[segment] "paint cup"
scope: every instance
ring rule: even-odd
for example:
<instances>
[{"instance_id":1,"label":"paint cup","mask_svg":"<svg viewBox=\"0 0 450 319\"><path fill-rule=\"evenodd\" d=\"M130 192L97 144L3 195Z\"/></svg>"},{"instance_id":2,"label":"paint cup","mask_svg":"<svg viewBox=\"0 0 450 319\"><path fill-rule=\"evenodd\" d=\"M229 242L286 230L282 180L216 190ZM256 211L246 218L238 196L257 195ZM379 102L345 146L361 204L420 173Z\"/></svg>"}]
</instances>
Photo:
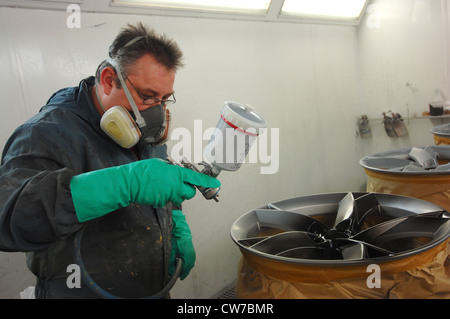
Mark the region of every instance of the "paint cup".
<instances>
[{"instance_id":1,"label":"paint cup","mask_svg":"<svg viewBox=\"0 0 450 319\"><path fill-rule=\"evenodd\" d=\"M266 121L260 115L255 112L251 106L230 101L226 101L222 107L220 119L215 129L209 142L204 150L204 157L212 164L213 172L217 177L221 170L232 171L238 170L244 161L251 147L258 135L262 133L266 127Z\"/></svg>"}]
</instances>

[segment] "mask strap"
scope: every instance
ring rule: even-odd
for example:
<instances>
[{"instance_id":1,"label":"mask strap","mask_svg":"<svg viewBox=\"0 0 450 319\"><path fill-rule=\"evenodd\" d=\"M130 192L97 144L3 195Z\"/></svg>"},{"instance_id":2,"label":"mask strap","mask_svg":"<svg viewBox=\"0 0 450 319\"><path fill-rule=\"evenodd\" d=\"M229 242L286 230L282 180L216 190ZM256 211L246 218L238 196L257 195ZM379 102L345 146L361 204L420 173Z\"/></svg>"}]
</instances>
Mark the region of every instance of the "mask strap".
<instances>
[{"instance_id":1,"label":"mask strap","mask_svg":"<svg viewBox=\"0 0 450 319\"><path fill-rule=\"evenodd\" d=\"M139 36L129 41L123 48L125 48L129 46L142 39L143 38L147 37L145 36Z\"/></svg>"},{"instance_id":2,"label":"mask strap","mask_svg":"<svg viewBox=\"0 0 450 319\"><path fill-rule=\"evenodd\" d=\"M147 126L145 121L141 115L133 98L123 78L122 73L116 61L108 56L107 60L115 69L122 87L136 117L136 122L140 128Z\"/></svg>"}]
</instances>

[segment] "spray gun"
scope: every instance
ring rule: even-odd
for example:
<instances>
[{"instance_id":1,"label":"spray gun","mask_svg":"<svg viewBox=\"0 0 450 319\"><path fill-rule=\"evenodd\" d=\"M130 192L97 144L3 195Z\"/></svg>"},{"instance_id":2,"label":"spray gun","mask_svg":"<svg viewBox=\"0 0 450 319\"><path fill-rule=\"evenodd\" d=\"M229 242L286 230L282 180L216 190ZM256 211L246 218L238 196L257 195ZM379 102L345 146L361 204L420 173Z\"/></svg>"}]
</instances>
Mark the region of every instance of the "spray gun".
<instances>
[{"instance_id":1,"label":"spray gun","mask_svg":"<svg viewBox=\"0 0 450 319\"><path fill-rule=\"evenodd\" d=\"M253 143L259 134L263 132L266 127L266 123L264 119L254 111L251 106L229 101L226 101L223 106L219 121L210 140L204 150L203 155L210 163L204 161L198 164L204 167L201 171L184 157L180 163L176 163L171 159L167 159L170 163L184 167L207 175L213 177L217 177L222 170L231 171L237 171L240 167L245 159ZM196 186L206 199L214 199L217 203L220 188L205 188L200 186Z\"/></svg>"},{"instance_id":2,"label":"spray gun","mask_svg":"<svg viewBox=\"0 0 450 319\"><path fill-rule=\"evenodd\" d=\"M181 166L192 170L196 172L205 174L212 177L217 177L218 175L214 174L212 165L209 164L205 162L198 163L205 167L200 171L196 166L191 163L185 158L182 159L180 163L175 162L173 159L169 158L166 160L171 164ZM218 199L220 188L207 188L200 186L194 186L200 191L207 200L213 199L217 202L219 201Z\"/></svg>"}]
</instances>

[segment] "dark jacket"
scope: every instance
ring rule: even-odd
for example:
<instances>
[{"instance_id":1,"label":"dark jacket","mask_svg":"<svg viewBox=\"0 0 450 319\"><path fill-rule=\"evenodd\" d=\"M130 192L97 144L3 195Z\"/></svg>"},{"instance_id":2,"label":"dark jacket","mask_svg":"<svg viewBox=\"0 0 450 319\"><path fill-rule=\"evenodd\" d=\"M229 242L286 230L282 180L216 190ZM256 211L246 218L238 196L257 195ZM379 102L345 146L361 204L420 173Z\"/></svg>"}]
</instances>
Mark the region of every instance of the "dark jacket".
<instances>
[{"instance_id":1,"label":"dark jacket","mask_svg":"<svg viewBox=\"0 0 450 319\"><path fill-rule=\"evenodd\" d=\"M78 222L73 205L69 183L74 175L149 158L167 158L166 146L153 147L148 145L137 154L116 144L99 128L100 117L91 100L89 90L94 84L95 79L91 77L82 81L78 87L62 89L54 94L36 116L17 128L5 145L0 170L0 251L27 251L27 266L37 277L36 294L37 298L87 298L96 296L87 282L81 282L81 288L69 288L67 284L73 274L73 268L67 268L71 265L78 265L76 258L77 248L74 244L77 239L81 242L80 250L83 263L95 283L110 293L122 297L142 297L152 295L161 289L168 280L168 262L170 254L171 213L172 209L169 205L162 209L155 209L149 206L134 204L83 224Z\"/></svg>"}]
</instances>

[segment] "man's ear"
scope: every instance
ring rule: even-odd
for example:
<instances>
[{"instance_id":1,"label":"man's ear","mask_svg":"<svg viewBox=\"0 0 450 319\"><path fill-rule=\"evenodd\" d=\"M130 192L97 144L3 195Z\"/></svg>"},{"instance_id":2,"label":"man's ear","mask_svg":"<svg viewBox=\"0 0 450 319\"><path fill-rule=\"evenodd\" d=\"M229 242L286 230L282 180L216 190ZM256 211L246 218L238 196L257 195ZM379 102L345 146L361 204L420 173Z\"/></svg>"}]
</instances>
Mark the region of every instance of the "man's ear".
<instances>
[{"instance_id":1,"label":"man's ear","mask_svg":"<svg viewBox=\"0 0 450 319\"><path fill-rule=\"evenodd\" d=\"M116 80L117 76L116 73L112 67L106 67L101 71L100 78L100 82L102 86L103 90L106 95L109 95L114 86L116 86Z\"/></svg>"}]
</instances>

